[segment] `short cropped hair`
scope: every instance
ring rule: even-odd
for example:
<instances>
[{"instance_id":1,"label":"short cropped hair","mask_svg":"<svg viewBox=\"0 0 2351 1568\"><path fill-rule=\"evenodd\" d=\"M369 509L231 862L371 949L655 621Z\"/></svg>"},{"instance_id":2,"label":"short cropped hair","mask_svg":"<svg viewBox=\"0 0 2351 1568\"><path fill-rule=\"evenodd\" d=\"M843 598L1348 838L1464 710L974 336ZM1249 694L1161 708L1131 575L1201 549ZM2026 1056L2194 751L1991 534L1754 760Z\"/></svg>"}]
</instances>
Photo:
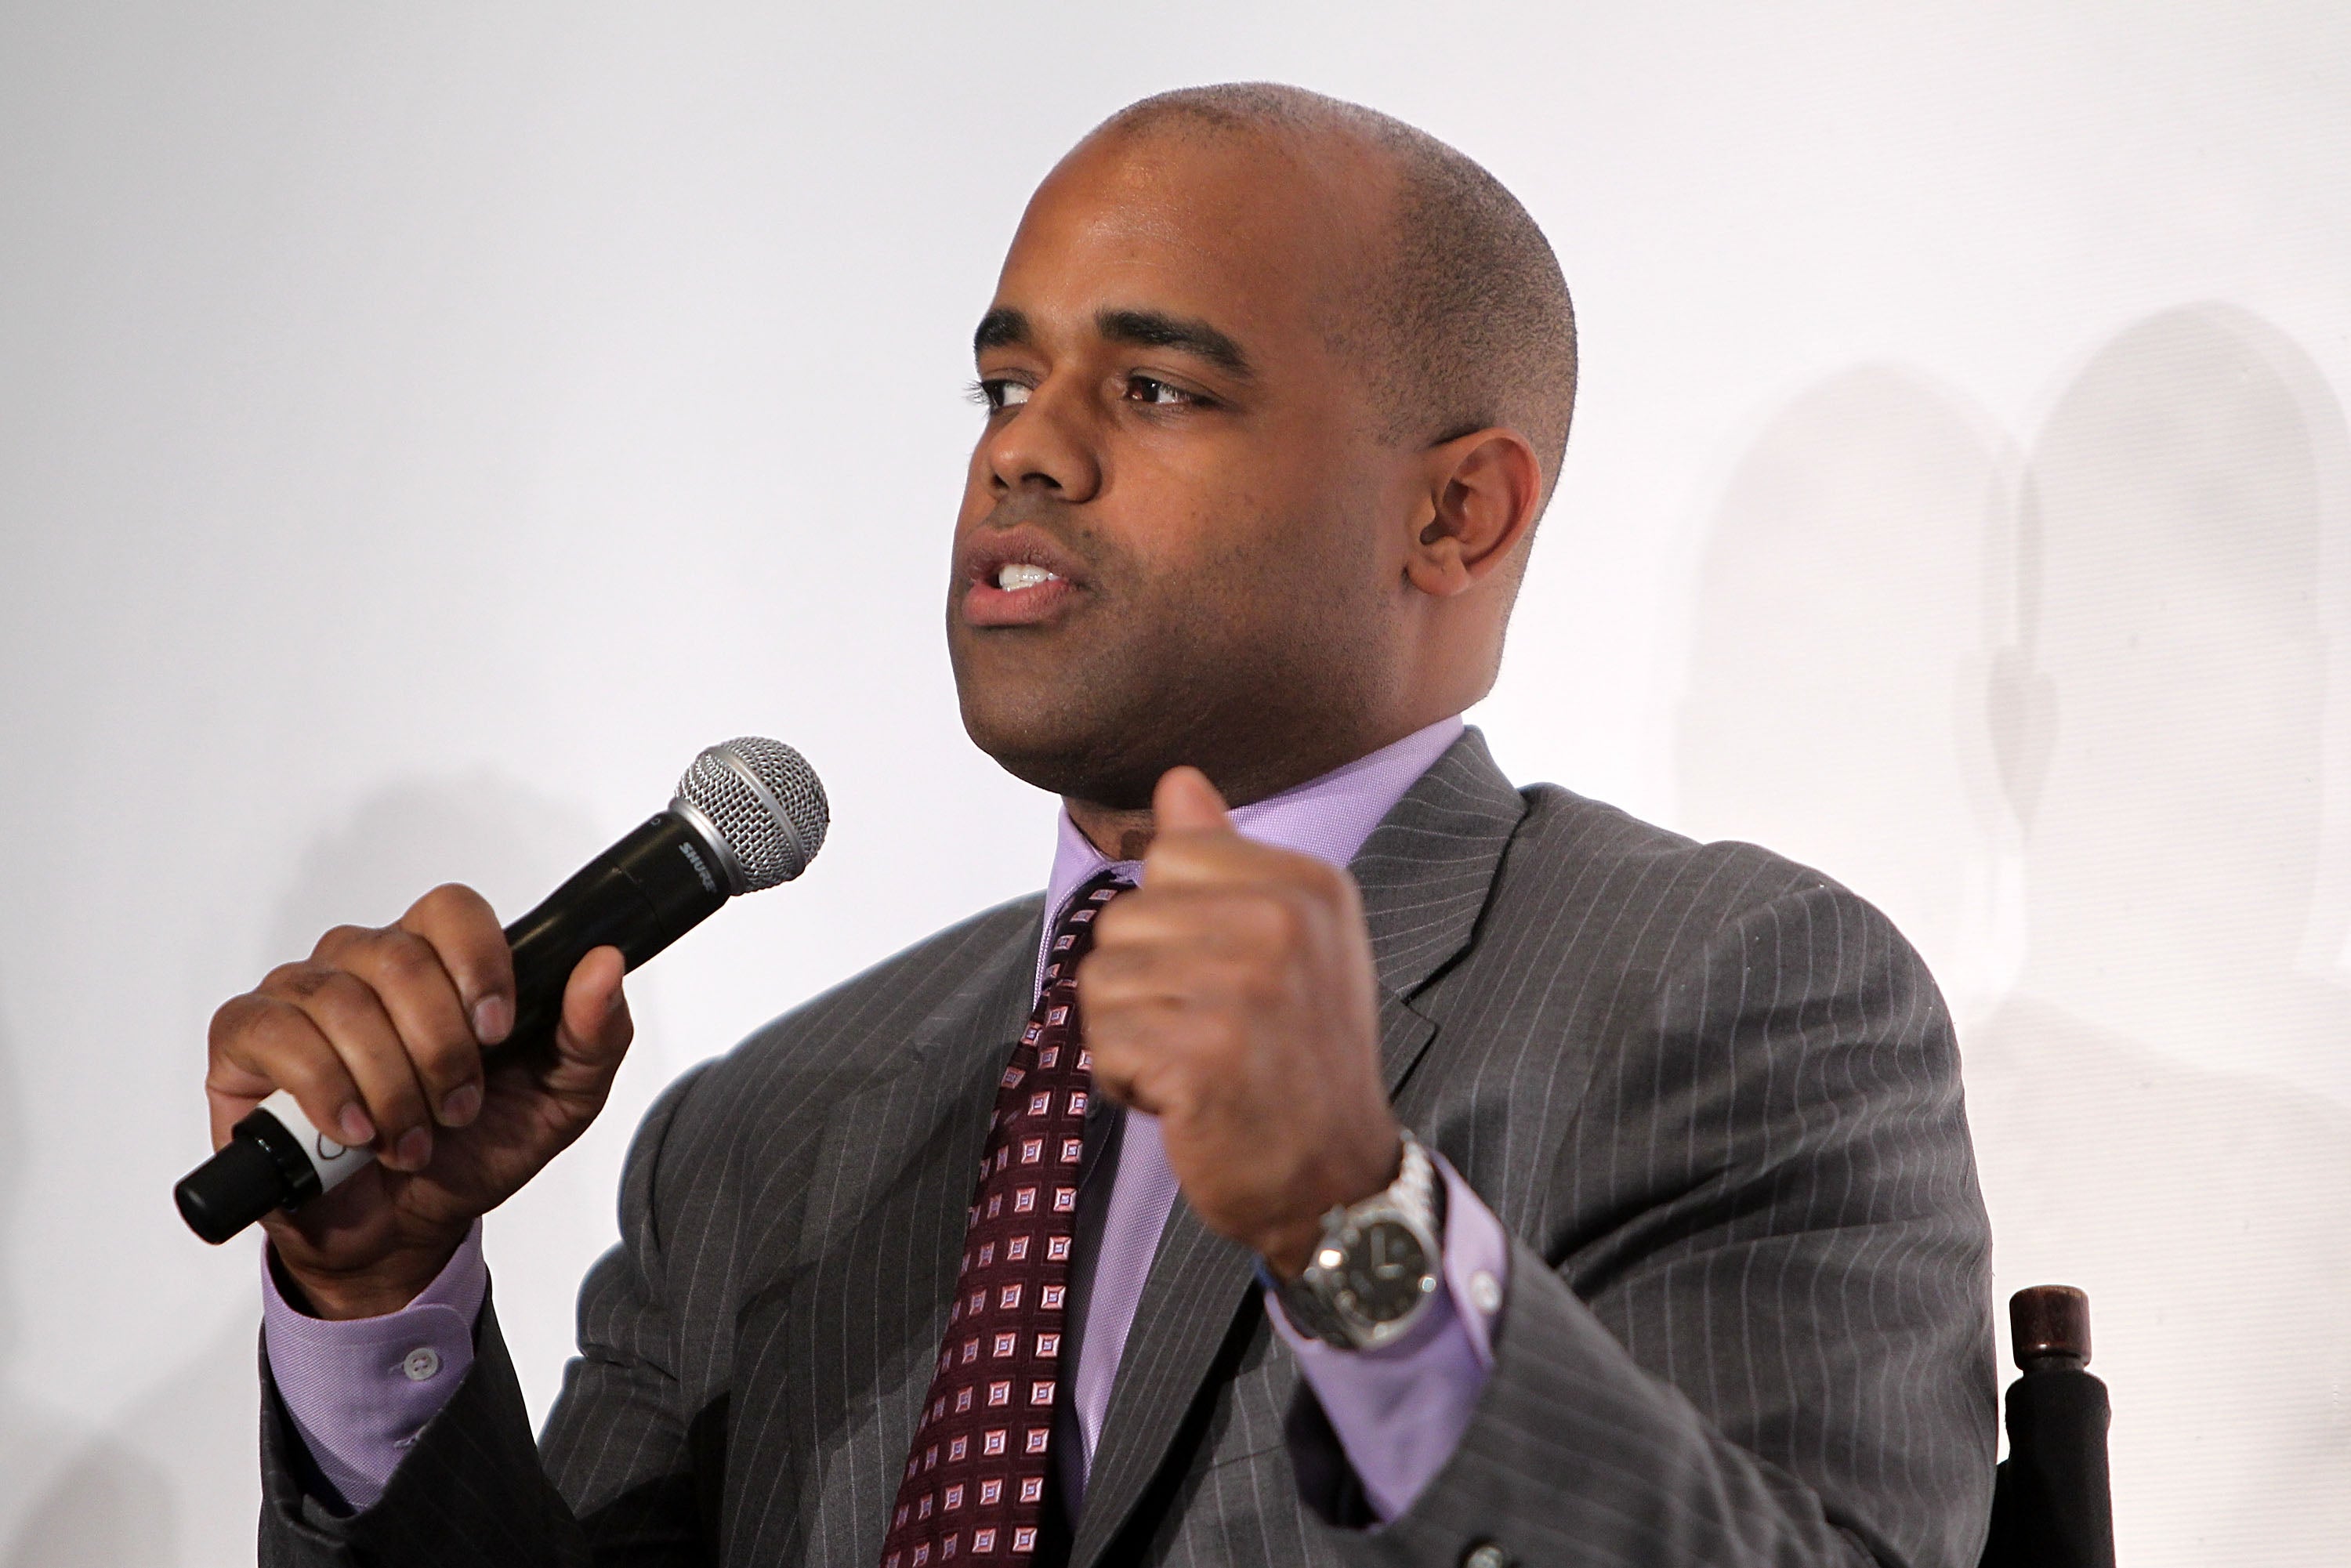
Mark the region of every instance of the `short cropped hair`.
<instances>
[{"instance_id":1,"label":"short cropped hair","mask_svg":"<svg viewBox=\"0 0 2351 1568\"><path fill-rule=\"evenodd\" d=\"M1372 259L1363 320L1348 324L1380 360L1378 383L1388 388L1386 438L1435 444L1489 425L1510 425L1528 435L1543 465L1546 499L1560 470L1571 422L1578 372L1573 302L1554 250L1523 204L1487 170L1451 146L1393 116L1281 83L1237 83L1182 89L1140 100L1110 118L1101 129L1141 131L1185 124L1214 131L1294 136L1337 133L1365 141L1391 157L1402 185L1385 256Z\"/></svg>"}]
</instances>

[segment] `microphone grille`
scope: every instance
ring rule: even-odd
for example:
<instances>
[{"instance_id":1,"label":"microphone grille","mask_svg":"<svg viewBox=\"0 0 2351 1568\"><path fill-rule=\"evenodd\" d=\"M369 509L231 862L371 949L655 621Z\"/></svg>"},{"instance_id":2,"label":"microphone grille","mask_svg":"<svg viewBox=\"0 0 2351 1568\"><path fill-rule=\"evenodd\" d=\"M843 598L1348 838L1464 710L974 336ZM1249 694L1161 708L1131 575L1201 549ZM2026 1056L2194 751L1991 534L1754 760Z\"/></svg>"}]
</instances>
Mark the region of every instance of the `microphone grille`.
<instances>
[{"instance_id":1,"label":"microphone grille","mask_svg":"<svg viewBox=\"0 0 2351 1568\"><path fill-rule=\"evenodd\" d=\"M747 892L766 889L799 876L821 847L829 826L829 806L823 787L806 759L793 747L766 737L742 737L709 747L699 754L679 781L675 795L705 816L745 873Z\"/></svg>"}]
</instances>

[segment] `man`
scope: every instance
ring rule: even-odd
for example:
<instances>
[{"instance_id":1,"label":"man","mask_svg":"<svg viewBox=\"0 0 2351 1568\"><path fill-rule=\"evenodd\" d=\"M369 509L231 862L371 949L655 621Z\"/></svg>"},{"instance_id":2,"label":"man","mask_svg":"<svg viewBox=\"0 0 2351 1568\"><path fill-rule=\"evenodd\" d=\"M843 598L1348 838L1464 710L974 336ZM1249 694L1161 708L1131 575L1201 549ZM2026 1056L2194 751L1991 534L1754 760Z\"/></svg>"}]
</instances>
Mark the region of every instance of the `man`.
<instances>
[{"instance_id":1,"label":"man","mask_svg":"<svg viewBox=\"0 0 2351 1568\"><path fill-rule=\"evenodd\" d=\"M630 1036L616 955L593 953L573 975L552 1051L483 1062L512 1019L506 945L479 897L444 887L385 931L337 930L215 1019L210 1082L216 1136L277 1085L381 1162L270 1232L262 1555L271 1563L1973 1563L1988 1503L1993 1416L1986 1252L1947 1014L1917 958L1877 914L1822 877L1746 845L1698 846L1551 787L1513 790L1458 716L1490 686L1527 547L1563 453L1573 386L1573 319L1556 260L1524 210L1468 159L1384 117L1290 89L1235 86L1165 95L1117 115L1054 169L1027 210L976 342L986 413L958 521L947 627L966 726L983 750L1068 803L1049 893L980 915L832 991L678 1082L646 1120L625 1178L622 1244L590 1273L567 1387L536 1448L496 1328L476 1223L593 1118Z\"/></svg>"}]
</instances>

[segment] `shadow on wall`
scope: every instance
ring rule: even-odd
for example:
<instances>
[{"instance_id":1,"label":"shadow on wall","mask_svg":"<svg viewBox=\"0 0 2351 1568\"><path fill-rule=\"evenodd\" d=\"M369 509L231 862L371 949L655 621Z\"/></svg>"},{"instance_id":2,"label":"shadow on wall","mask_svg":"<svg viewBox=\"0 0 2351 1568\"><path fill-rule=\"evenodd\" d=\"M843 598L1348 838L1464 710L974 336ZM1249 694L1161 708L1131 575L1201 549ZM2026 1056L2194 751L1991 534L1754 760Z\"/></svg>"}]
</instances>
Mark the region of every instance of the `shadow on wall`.
<instances>
[{"instance_id":1,"label":"shadow on wall","mask_svg":"<svg viewBox=\"0 0 2351 1568\"><path fill-rule=\"evenodd\" d=\"M13 1476L40 1477L0 1519L0 1563L8 1568L140 1568L250 1563L259 1492L256 1458L257 1294L250 1308L172 1372L116 1410L105 1433L92 1435L29 1417L12 1402L0 1412L0 1488ZM392 786L365 800L346 821L312 842L256 946L254 978L276 964L308 953L323 929L340 923L386 924L432 885L461 879L482 890L506 919L520 914L604 842L582 812L492 777ZM569 1293L581 1259L600 1249L611 1224L610 1183L577 1179L560 1161L491 1222L511 1236L502 1253L516 1279L501 1274L499 1288L529 1304L507 1310L533 1321L538 1378L552 1383L568 1343ZM0 1122L0 1191L15 1191L6 1162L16 1143ZM157 1321L153 1333L184 1341L188 1324ZM71 1451L65 1462L15 1463L62 1447ZM528 1207L523 1222L499 1224L505 1214ZM551 1269L533 1270L542 1253L561 1260ZM0 1119L7 1116L14 1098L0 1094Z\"/></svg>"},{"instance_id":2,"label":"shadow on wall","mask_svg":"<svg viewBox=\"0 0 2351 1568\"><path fill-rule=\"evenodd\" d=\"M1906 369L1865 366L1836 376L1796 399L1772 422L1735 471L1714 523L1700 575L1677 758L1679 826L1704 838L1750 838L1830 872L1885 909L1926 956L1954 1001L1989 1000L2013 979L1992 961L2013 944L2001 939L1994 863L1968 828L1990 764L1953 717L1960 676L1986 636L1977 599L1985 541L2009 512L2018 462L1996 429L1956 396Z\"/></svg>"},{"instance_id":3,"label":"shadow on wall","mask_svg":"<svg viewBox=\"0 0 2351 1568\"><path fill-rule=\"evenodd\" d=\"M2134 1563L2329 1563L2351 1529L2351 1343L2338 1305L2351 1287L2351 1121L2343 1073L2351 997L2295 967L2296 955L2341 941L2309 930L2322 831L2322 549L2349 528L2335 480L2351 463L2339 408L2293 345L2241 310L2201 305L2143 320L2093 356L2053 409L2020 479L1970 517L1963 497L2006 463L1967 411L1899 375L1856 371L1797 402L1740 468L1710 547L1679 758L1687 822L1791 848L1886 904L1939 967L2007 994L1962 1025L1968 1084L2001 1292L2053 1279L2083 1285L2094 1300L2098 1365L2114 1387L2117 1542Z\"/></svg>"},{"instance_id":4,"label":"shadow on wall","mask_svg":"<svg viewBox=\"0 0 2351 1568\"><path fill-rule=\"evenodd\" d=\"M2351 1290L2351 1117L2341 1054L2351 1035L2351 995L2296 970L2318 886L2326 651L2320 614L2323 549L2347 527L2329 479L2351 460L2340 410L2298 350L2252 317L2200 306L2142 321L2101 350L2069 387L2038 437L2011 558L2011 662L2047 713L1994 731L2026 855L2030 947L2017 994L1971 1036L1975 1113L1989 1149L1984 1178L2009 1281L2066 1278L2092 1292L2105 1371L2117 1394L2118 1532L2137 1536L2135 1559L2334 1562L2351 1531L2351 1346L2340 1304Z\"/></svg>"}]
</instances>

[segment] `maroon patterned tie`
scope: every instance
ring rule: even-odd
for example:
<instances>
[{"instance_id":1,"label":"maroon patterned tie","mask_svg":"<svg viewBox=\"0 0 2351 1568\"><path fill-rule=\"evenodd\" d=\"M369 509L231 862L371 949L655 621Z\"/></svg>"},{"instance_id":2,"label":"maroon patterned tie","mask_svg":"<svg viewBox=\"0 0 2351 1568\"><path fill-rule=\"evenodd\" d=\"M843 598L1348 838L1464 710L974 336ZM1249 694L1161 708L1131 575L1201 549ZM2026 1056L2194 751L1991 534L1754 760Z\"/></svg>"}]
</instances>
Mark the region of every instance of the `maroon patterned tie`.
<instances>
[{"instance_id":1,"label":"maroon patterned tie","mask_svg":"<svg viewBox=\"0 0 2351 1568\"><path fill-rule=\"evenodd\" d=\"M1054 931L1040 999L1003 1071L968 1221L957 1295L883 1545L881 1568L927 1568L949 1561L1009 1562L1035 1552L1043 1514L1051 1436L1062 1379L1059 1372L1091 1061L1081 1043L1074 978L1102 907L1128 886L1105 872L1080 890Z\"/></svg>"}]
</instances>

